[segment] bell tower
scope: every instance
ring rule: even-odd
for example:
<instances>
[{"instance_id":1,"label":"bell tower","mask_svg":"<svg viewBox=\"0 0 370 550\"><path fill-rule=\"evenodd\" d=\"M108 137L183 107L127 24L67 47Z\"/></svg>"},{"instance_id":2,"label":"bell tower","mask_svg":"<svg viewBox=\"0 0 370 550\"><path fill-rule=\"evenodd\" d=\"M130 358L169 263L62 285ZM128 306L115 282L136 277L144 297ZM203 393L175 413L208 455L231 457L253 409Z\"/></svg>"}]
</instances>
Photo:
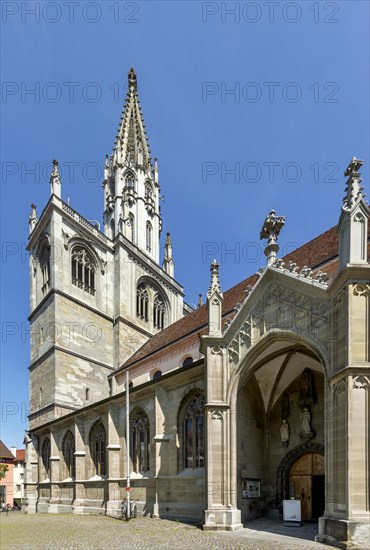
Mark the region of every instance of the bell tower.
<instances>
[{"instance_id":1,"label":"bell tower","mask_svg":"<svg viewBox=\"0 0 370 550\"><path fill-rule=\"evenodd\" d=\"M159 202L160 198L160 188L158 180L158 164L156 158L152 164L148 139L137 89L137 79L135 71L132 67L128 74L128 91L116 136L113 152L110 157L106 156L103 186L104 190L104 233L113 240L120 234L124 236L158 264L159 260L159 241L162 225Z\"/></svg>"}]
</instances>

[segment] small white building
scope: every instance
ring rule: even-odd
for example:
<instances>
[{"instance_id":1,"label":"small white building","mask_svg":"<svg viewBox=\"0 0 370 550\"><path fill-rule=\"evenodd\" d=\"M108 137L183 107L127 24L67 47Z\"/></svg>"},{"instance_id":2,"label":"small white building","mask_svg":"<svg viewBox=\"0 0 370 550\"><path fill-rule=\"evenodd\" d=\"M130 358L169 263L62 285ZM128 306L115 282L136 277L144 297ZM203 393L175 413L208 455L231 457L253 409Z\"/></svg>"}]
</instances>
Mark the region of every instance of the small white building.
<instances>
[{"instance_id":1,"label":"small white building","mask_svg":"<svg viewBox=\"0 0 370 550\"><path fill-rule=\"evenodd\" d=\"M14 497L14 502L19 504L23 503L24 495L24 484L25 458L25 449L18 449L15 447L11 447L11 452L15 458L14 461L13 478L14 488L14 492L13 499Z\"/></svg>"}]
</instances>

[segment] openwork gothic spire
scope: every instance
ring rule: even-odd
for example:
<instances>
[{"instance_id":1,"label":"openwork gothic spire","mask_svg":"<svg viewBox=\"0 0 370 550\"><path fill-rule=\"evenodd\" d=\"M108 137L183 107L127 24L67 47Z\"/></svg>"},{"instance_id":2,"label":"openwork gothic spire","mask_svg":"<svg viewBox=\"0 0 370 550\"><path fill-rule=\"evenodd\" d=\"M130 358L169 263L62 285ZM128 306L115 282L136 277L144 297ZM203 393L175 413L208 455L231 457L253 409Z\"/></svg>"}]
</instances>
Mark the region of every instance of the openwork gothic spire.
<instances>
[{"instance_id":1,"label":"openwork gothic spire","mask_svg":"<svg viewBox=\"0 0 370 550\"><path fill-rule=\"evenodd\" d=\"M132 66L128 74L128 90L124 104L124 107L121 116L121 120L117 131L113 153L113 162L121 164L130 163L148 170L151 168L151 160L149 144L146 134L146 130L139 99L137 85L137 77L134 69Z\"/></svg>"},{"instance_id":2,"label":"openwork gothic spire","mask_svg":"<svg viewBox=\"0 0 370 550\"><path fill-rule=\"evenodd\" d=\"M346 188L345 190L346 194L343 200L343 210L351 210L354 205L362 198L364 199L365 195L363 192L364 188L361 185L362 180L359 170L365 161L360 160L355 157L353 157L346 170L344 174L348 179L346 183Z\"/></svg>"},{"instance_id":3,"label":"openwork gothic spire","mask_svg":"<svg viewBox=\"0 0 370 550\"><path fill-rule=\"evenodd\" d=\"M275 210L271 210L269 214L266 218L260 233L260 239L268 239L267 245L264 252L267 258L267 265L273 265L276 259L277 253L279 250L279 246L277 243L277 239L280 232L285 223L285 217L281 216L276 216Z\"/></svg>"}]
</instances>

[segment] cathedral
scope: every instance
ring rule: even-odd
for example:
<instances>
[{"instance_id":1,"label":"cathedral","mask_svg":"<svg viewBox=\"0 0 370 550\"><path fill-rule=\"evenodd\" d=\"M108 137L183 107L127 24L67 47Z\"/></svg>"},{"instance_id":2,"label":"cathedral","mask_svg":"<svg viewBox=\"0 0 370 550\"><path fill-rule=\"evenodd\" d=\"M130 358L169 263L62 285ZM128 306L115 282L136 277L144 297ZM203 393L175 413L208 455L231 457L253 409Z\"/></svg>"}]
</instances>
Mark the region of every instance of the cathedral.
<instances>
[{"instance_id":1,"label":"cathedral","mask_svg":"<svg viewBox=\"0 0 370 550\"><path fill-rule=\"evenodd\" d=\"M166 237L163 258L160 262L161 200L157 158L152 160L138 93L136 72L131 68L128 74L128 89L112 155L106 157L103 182L104 220L102 231L63 201L58 161L54 161L50 181L50 198L39 217L33 204L29 220L31 359L29 428L26 437L26 512L116 515L129 487L140 514L200 522L205 530L235 530L262 516L292 520L316 520L319 528L316 540L343 548L368 548L370 544L370 278L368 221L370 213L361 184L362 161L353 157L345 171L346 189L337 225L284 257L279 257L279 236L286 219L272 210L261 224L260 238L265 241L265 266L229 290L223 291L216 259L211 264L207 303L192 309L184 300L184 289L175 277L170 233ZM298 512L285 517L292 502Z\"/></svg>"}]
</instances>

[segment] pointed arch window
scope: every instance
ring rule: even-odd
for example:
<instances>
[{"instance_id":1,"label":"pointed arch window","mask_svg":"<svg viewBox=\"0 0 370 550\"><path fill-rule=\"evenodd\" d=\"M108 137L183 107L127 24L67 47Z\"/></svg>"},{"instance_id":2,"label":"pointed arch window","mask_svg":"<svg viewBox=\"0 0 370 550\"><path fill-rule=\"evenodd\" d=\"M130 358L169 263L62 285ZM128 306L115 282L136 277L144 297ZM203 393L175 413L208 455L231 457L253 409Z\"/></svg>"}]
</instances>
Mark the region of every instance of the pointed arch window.
<instances>
[{"instance_id":1,"label":"pointed arch window","mask_svg":"<svg viewBox=\"0 0 370 550\"><path fill-rule=\"evenodd\" d=\"M46 478L50 478L50 467L51 447L51 443L49 438L46 438L43 443L42 450L42 463L44 470Z\"/></svg>"},{"instance_id":2,"label":"pointed arch window","mask_svg":"<svg viewBox=\"0 0 370 550\"><path fill-rule=\"evenodd\" d=\"M150 320L149 319L148 313L149 309L149 297L148 292L144 284L140 284L137 288L137 317L138 317L146 321Z\"/></svg>"},{"instance_id":3,"label":"pointed arch window","mask_svg":"<svg viewBox=\"0 0 370 550\"><path fill-rule=\"evenodd\" d=\"M134 244L135 240L135 218L133 214L131 212L129 215L128 223L129 231L128 237Z\"/></svg>"},{"instance_id":4,"label":"pointed arch window","mask_svg":"<svg viewBox=\"0 0 370 550\"><path fill-rule=\"evenodd\" d=\"M148 221L146 224L146 249L150 254L152 250L152 226L150 222Z\"/></svg>"},{"instance_id":5,"label":"pointed arch window","mask_svg":"<svg viewBox=\"0 0 370 550\"><path fill-rule=\"evenodd\" d=\"M188 404L184 413L183 428L184 468L197 468L204 467L204 412L205 398L204 394L194 395L189 404Z\"/></svg>"},{"instance_id":6,"label":"pointed arch window","mask_svg":"<svg viewBox=\"0 0 370 550\"><path fill-rule=\"evenodd\" d=\"M133 173L132 172L128 172L125 176L125 186L127 186L129 188L134 189L135 187L135 178Z\"/></svg>"},{"instance_id":7,"label":"pointed arch window","mask_svg":"<svg viewBox=\"0 0 370 550\"><path fill-rule=\"evenodd\" d=\"M42 276L42 292L45 293L48 289L50 285L50 246L45 245L42 249L40 256L40 264Z\"/></svg>"},{"instance_id":8,"label":"pointed arch window","mask_svg":"<svg viewBox=\"0 0 370 550\"><path fill-rule=\"evenodd\" d=\"M66 471L67 477L75 478L75 455L74 457L75 449L75 439L71 431L68 431L65 436L63 440L62 449L63 455Z\"/></svg>"},{"instance_id":9,"label":"pointed arch window","mask_svg":"<svg viewBox=\"0 0 370 550\"><path fill-rule=\"evenodd\" d=\"M95 264L87 250L81 246L75 246L72 251L72 284L76 285L79 288L93 295L95 294Z\"/></svg>"},{"instance_id":10,"label":"pointed arch window","mask_svg":"<svg viewBox=\"0 0 370 550\"><path fill-rule=\"evenodd\" d=\"M153 191L151 183L148 181L149 182L145 182L145 198L148 199L153 199Z\"/></svg>"},{"instance_id":11,"label":"pointed arch window","mask_svg":"<svg viewBox=\"0 0 370 550\"><path fill-rule=\"evenodd\" d=\"M157 293L154 298L153 307L153 324L156 328L161 329L165 328L164 327L165 307L163 300L159 294L160 293Z\"/></svg>"},{"instance_id":12,"label":"pointed arch window","mask_svg":"<svg viewBox=\"0 0 370 550\"><path fill-rule=\"evenodd\" d=\"M90 446L91 454L95 468L96 475L102 476L106 474L106 431L101 421L96 422L91 431L90 440Z\"/></svg>"},{"instance_id":13,"label":"pointed arch window","mask_svg":"<svg viewBox=\"0 0 370 550\"><path fill-rule=\"evenodd\" d=\"M142 410L134 415L131 425L131 443L132 455L131 455L133 471L139 473L150 471L150 429L148 417Z\"/></svg>"}]
</instances>

